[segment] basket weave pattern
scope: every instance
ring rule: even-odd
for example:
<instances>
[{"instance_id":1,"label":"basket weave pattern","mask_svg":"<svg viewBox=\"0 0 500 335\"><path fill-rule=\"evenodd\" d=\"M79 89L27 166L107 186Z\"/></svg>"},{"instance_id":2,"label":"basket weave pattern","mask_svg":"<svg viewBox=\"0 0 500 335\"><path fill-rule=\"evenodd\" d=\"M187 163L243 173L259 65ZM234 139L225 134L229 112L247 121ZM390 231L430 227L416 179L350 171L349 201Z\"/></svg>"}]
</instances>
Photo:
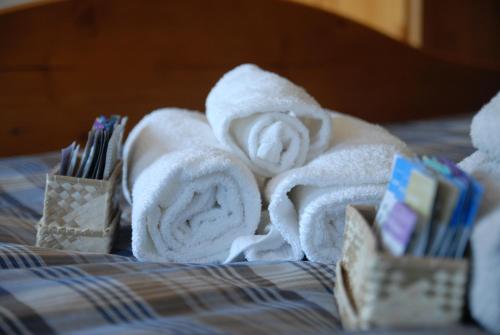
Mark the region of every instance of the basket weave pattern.
<instances>
[{"instance_id":1,"label":"basket weave pattern","mask_svg":"<svg viewBox=\"0 0 500 335\"><path fill-rule=\"evenodd\" d=\"M48 174L46 185L43 216L38 226L37 239L37 246L60 249L97 252L106 252L110 250L112 240L119 216L117 204L120 179L121 164L117 164L112 174L108 180L97 180Z\"/></svg>"},{"instance_id":2,"label":"basket weave pattern","mask_svg":"<svg viewBox=\"0 0 500 335\"><path fill-rule=\"evenodd\" d=\"M466 286L467 262L446 259L418 258L409 256L395 257L378 249L376 237L371 227L356 208L349 207L347 211L343 257L339 264L337 277L341 282L336 287L339 296L339 307L343 322L348 329L369 329L375 327L429 325L443 325L456 322L461 318Z\"/></svg>"}]
</instances>

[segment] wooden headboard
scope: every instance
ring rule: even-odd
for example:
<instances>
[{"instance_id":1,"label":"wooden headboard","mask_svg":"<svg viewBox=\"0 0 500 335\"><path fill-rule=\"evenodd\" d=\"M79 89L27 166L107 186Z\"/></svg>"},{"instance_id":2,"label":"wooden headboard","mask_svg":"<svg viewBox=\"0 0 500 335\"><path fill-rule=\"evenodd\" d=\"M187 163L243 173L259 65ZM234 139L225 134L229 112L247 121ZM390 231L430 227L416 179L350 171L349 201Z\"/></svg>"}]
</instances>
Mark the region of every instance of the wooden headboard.
<instances>
[{"instance_id":1,"label":"wooden headboard","mask_svg":"<svg viewBox=\"0 0 500 335\"><path fill-rule=\"evenodd\" d=\"M153 108L175 106L203 110L205 98L211 87L224 72L241 63L250 62L283 75L306 88L323 106L378 122L404 120L449 114L474 112L500 88L500 76L497 72L451 64L428 56L360 25L330 13L287 1L273 0L76 0L43 2L37 6L7 12L0 16L0 155L20 154L59 149L76 138L83 139L95 115L117 113L129 116L132 124Z\"/></svg>"}]
</instances>

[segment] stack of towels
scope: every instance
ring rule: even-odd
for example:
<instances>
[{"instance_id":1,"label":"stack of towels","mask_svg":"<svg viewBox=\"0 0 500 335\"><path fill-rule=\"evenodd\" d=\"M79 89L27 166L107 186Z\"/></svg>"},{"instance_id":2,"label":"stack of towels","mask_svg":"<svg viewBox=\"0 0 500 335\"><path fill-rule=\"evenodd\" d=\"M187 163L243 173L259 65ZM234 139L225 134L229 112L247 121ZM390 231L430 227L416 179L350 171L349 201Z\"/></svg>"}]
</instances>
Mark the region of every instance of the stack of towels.
<instances>
[{"instance_id":1,"label":"stack of towels","mask_svg":"<svg viewBox=\"0 0 500 335\"><path fill-rule=\"evenodd\" d=\"M477 151L460 163L460 167L477 178L485 188L485 192L478 215L478 221L475 225L471 241L472 251L472 268L469 298L471 314L480 324L493 333L500 334L500 130L500 91L489 103L485 105L473 119L471 126L471 136L472 142Z\"/></svg>"},{"instance_id":2,"label":"stack of towels","mask_svg":"<svg viewBox=\"0 0 500 335\"><path fill-rule=\"evenodd\" d=\"M309 260L331 263L339 259L342 242L345 205L350 204L377 204L381 199L390 176L392 161L395 154L408 154L405 144L380 127L349 116L323 109L306 91L284 78L247 63L237 67L224 75L212 89L206 100L206 114L173 108L160 109L146 116L131 132L124 147L123 187L125 196L132 206L132 250L138 260L188 262L226 262L245 258L249 260L301 260L306 256Z\"/></svg>"}]
</instances>

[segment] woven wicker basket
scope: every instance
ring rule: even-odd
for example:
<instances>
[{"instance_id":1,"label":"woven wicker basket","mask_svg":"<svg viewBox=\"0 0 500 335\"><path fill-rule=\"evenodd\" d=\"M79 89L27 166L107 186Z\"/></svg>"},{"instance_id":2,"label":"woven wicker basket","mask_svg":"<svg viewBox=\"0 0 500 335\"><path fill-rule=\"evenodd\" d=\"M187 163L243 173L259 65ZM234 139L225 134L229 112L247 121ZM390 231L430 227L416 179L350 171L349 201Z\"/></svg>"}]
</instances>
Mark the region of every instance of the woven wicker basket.
<instances>
[{"instance_id":1,"label":"woven wicker basket","mask_svg":"<svg viewBox=\"0 0 500 335\"><path fill-rule=\"evenodd\" d=\"M109 252L112 246L114 234L120 218L120 212L118 207L121 172L121 161L115 167L108 180L98 180L63 176L52 174L47 175L43 216L38 225L36 241L36 246L60 249L91 252Z\"/></svg>"},{"instance_id":2,"label":"woven wicker basket","mask_svg":"<svg viewBox=\"0 0 500 335\"><path fill-rule=\"evenodd\" d=\"M335 292L343 326L349 330L365 330L378 327L440 326L458 322L462 314L465 296L468 263L464 260L456 260L432 258L420 258L408 256L395 257L381 250L377 239L369 222L373 222L375 208L347 206L342 260L337 265L337 280Z\"/></svg>"}]
</instances>

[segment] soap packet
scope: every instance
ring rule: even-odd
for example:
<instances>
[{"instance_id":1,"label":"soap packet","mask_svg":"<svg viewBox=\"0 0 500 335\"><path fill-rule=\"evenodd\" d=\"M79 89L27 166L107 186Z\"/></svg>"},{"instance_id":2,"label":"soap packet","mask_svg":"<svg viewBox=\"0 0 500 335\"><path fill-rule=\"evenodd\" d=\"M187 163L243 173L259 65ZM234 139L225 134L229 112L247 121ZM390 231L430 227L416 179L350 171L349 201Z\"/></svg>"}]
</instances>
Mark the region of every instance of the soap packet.
<instances>
[{"instance_id":1,"label":"soap packet","mask_svg":"<svg viewBox=\"0 0 500 335\"><path fill-rule=\"evenodd\" d=\"M108 118L101 116L95 119L91 129L88 133L87 141L85 145L82 153L80 153L80 146L74 142L69 146L61 150L61 160L60 167L57 173L63 176L103 180L109 178L116 164L121 158L122 144L127 118L118 115L114 115Z\"/></svg>"},{"instance_id":2,"label":"soap packet","mask_svg":"<svg viewBox=\"0 0 500 335\"><path fill-rule=\"evenodd\" d=\"M394 255L399 255L403 252L418 257L428 256L433 257L461 258L465 254L472 230L474 220L477 213L482 195L482 186L473 178L462 171L453 163L446 159L433 157L411 158L398 155L394 159L391 179L376 216L376 230L383 242L384 247ZM395 239L394 233L399 231L408 234L411 230L411 238ZM409 219L415 217L415 222Z\"/></svg>"}]
</instances>

